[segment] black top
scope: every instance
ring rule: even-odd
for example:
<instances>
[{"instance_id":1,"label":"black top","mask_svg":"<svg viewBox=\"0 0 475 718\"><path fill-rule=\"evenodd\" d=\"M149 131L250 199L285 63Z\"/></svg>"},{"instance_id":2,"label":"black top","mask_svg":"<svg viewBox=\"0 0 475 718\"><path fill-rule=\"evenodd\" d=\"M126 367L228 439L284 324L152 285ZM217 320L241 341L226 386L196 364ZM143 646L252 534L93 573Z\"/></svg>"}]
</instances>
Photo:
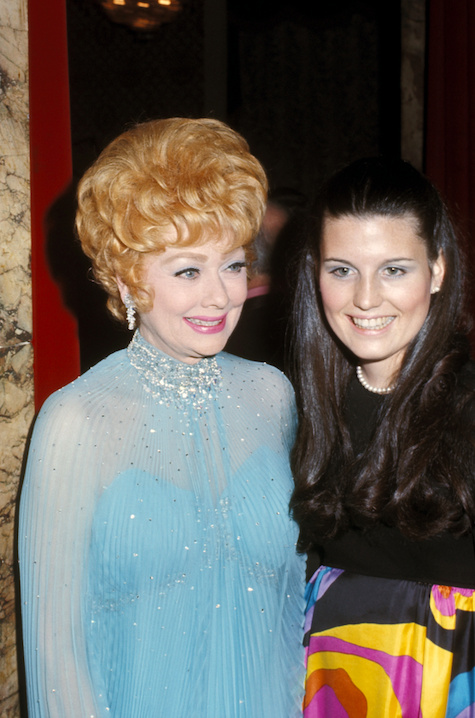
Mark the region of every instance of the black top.
<instances>
[{"instance_id":1,"label":"black top","mask_svg":"<svg viewBox=\"0 0 475 718\"><path fill-rule=\"evenodd\" d=\"M411 541L396 528L381 524L367 532L351 529L339 539L328 541L316 547L323 565L350 570L358 574L466 588L475 588L475 557L473 535L456 538L449 532L424 541ZM378 412L386 397L372 393L363 388L355 377L349 388L347 408L348 424L355 454L360 454L370 441L376 426ZM474 365L471 361L462 372L471 386L474 375Z\"/></svg>"}]
</instances>

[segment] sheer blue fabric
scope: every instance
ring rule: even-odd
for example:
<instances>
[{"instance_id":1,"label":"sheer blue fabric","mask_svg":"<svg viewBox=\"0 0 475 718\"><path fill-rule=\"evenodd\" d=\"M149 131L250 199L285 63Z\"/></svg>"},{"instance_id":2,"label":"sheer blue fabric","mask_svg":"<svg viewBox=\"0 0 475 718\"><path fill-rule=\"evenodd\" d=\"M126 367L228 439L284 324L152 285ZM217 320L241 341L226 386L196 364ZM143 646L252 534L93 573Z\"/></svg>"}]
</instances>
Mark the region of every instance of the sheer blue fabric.
<instances>
[{"instance_id":1,"label":"sheer blue fabric","mask_svg":"<svg viewBox=\"0 0 475 718\"><path fill-rule=\"evenodd\" d=\"M303 624L304 560L295 551L298 530L287 514L292 485L288 456L294 434L294 397L287 379L272 367L242 360L224 353L190 366L174 360L152 347L137 333L128 349L112 355L46 401L35 426L21 499L19 545L24 643L30 718L144 718L163 717L230 718L287 718L300 715L304 679L302 638Z\"/></svg>"}]
</instances>

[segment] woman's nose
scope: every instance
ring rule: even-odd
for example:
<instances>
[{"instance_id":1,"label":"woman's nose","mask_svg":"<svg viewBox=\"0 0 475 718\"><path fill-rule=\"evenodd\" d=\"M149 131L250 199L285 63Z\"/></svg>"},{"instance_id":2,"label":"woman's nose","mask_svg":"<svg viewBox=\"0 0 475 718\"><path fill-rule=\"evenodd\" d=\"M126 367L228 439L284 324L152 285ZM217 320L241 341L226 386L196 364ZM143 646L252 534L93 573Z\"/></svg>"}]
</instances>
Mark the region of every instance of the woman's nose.
<instances>
[{"instance_id":1,"label":"woman's nose","mask_svg":"<svg viewBox=\"0 0 475 718\"><path fill-rule=\"evenodd\" d=\"M215 306L223 309L228 304L228 293L224 283L220 276L216 274L216 276L207 278L205 286L206 287L203 302L204 306Z\"/></svg>"},{"instance_id":2,"label":"woman's nose","mask_svg":"<svg viewBox=\"0 0 475 718\"><path fill-rule=\"evenodd\" d=\"M367 311L373 308L380 306L382 300L380 283L374 278L369 277L367 278L362 278L357 282L353 299L354 305L362 310Z\"/></svg>"}]
</instances>

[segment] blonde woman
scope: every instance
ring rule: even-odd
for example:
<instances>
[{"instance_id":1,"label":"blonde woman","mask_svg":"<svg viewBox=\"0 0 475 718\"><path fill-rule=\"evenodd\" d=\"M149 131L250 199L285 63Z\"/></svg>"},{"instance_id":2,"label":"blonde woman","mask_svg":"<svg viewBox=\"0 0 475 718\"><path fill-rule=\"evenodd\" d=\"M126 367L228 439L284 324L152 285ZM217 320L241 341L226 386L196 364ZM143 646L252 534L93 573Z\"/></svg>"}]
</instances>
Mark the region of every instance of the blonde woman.
<instances>
[{"instance_id":1,"label":"blonde woman","mask_svg":"<svg viewBox=\"0 0 475 718\"><path fill-rule=\"evenodd\" d=\"M95 275L109 293L109 307L116 317L138 327L127 350L113 354L46 402L35 427L21 501L19 543L29 718L141 718L187 716L201 718L286 718L298 714L301 701L303 562L296 554L297 527L287 514L292 485L288 456L293 437L293 395L286 378L275 369L220 353L237 322L246 296L246 259L264 213L267 183L264 171L241 137L219 121L173 119L141 124L113 141L79 183L77 229L84 250L93 261Z\"/></svg>"}]
</instances>

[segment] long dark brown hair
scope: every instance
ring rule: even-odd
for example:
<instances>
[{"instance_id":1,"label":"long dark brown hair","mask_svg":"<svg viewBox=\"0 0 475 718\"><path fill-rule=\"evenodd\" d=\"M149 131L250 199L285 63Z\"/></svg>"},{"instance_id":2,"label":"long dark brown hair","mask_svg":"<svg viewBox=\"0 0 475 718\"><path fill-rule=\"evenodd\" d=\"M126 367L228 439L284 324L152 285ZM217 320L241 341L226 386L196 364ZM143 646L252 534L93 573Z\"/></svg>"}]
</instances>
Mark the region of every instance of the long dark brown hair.
<instances>
[{"instance_id":1,"label":"long dark brown hair","mask_svg":"<svg viewBox=\"0 0 475 718\"><path fill-rule=\"evenodd\" d=\"M459 535L469 532L475 519L475 455L467 406L474 396L468 388L463 391L456 376L468 359L468 323L465 308L464 265L453 224L437 191L427 179L405 161L370 158L356 161L332 177L323 187L311 213L304 246L298 261L292 319L293 370L299 415L299 428L292 461L296 486L291 503L292 514L301 526L300 550L307 550L311 545L340 535L351 526L366 529L379 522L398 527L410 539L424 539L447 530ZM319 250L324 218L365 217L415 218L419 237L424 241L430 264L443 252L446 269L440 292L433 295L426 320L406 351L394 390L384 402L371 443L361 456L354 457L345 416L345 398L349 381L354 375L356 359L338 341L326 322L318 290Z\"/></svg>"}]
</instances>

